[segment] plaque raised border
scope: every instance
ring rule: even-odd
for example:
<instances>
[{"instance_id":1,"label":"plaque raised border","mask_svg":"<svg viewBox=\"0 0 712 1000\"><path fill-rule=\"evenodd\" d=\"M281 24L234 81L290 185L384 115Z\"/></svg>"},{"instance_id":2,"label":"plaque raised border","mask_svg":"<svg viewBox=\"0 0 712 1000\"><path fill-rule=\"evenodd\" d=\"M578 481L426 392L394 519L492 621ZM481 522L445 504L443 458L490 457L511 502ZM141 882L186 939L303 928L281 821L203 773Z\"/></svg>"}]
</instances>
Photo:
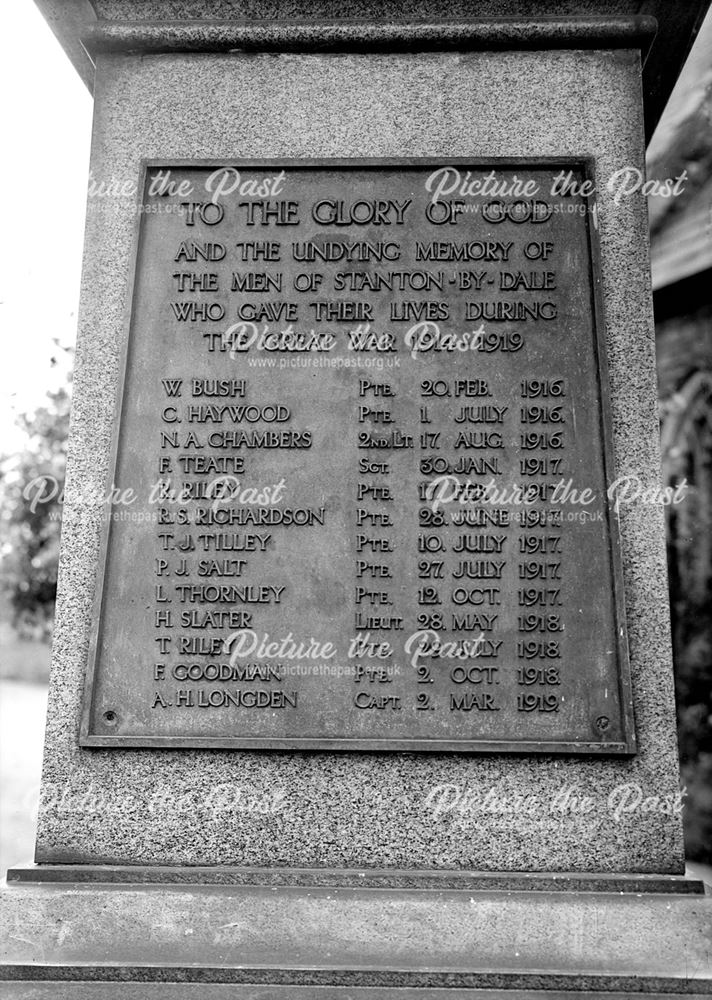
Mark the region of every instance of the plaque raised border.
<instances>
[{"instance_id":1,"label":"plaque raised border","mask_svg":"<svg viewBox=\"0 0 712 1000\"><path fill-rule=\"evenodd\" d=\"M92 732L93 697L104 602L107 595L106 567L112 520L107 518L102 529L78 745L88 748L164 749L232 749L278 751L340 751L586 755L626 757L637 753L633 711L620 538L617 514L610 504L605 506L605 514L612 580L618 667L618 700L623 737L622 741L545 741L434 739L299 738L155 735L138 737ZM151 169L286 168L293 170L402 167L406 170L452 165L499 170L514 169L580 170L586 180L597 183L594 156L437 158L431 156L398 158L218 159L141 159L135 207L136 215L127 291L116 408L106 487L113 485L119 452L122 409L127 385L129 345L135 317L135 292L143 215L138 209L145 193L147 172ZM588 199L591 209L585 217L591 275L591 303L598 398L600 402L599 430L602 449L603 475L606 483L611 482L614 462L613 437L606 351L599 240L590 219L598 217L595 195Z\"/></svg>"}]
</instances>

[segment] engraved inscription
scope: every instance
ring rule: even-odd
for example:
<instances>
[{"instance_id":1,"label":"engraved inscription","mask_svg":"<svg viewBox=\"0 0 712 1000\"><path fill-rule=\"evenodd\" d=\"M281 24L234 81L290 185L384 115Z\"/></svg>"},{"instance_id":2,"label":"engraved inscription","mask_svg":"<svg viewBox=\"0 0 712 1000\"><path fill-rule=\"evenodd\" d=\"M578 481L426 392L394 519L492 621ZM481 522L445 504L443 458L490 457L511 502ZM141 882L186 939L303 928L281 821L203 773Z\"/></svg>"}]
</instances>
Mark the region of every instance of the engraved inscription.
<instances>
[{"instance_id":1,"label":"engraved inscription","mask_svg":"<svg viewBox=\"0 0 712 1000\"><path fill-rule=\"evenodd\" d=\"M108 517L81 736L82 745L630 754L634 748L617 525L606 495L612 462L594 214L586 197L550 189L562 163L459 163L460 188L448 183L445 163L317 163L147 166L112 490L138 498ZM579 185L589 176L586 163L566 163Z\"/></svg>"}]
</instances>

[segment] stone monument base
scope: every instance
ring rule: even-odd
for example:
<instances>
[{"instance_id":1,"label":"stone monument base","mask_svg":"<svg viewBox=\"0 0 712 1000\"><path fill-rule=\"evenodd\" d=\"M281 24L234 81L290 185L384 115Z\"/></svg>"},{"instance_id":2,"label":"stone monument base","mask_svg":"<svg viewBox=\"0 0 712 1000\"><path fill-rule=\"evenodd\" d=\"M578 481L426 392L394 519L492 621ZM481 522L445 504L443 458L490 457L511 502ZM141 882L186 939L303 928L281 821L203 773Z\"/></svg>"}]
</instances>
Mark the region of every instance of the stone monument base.
<instances>
[{"instance_id":1,"label":"stone monument base","mask_svg":"<svg viewBox=\"0 0 712 1000\"><path fill-rule=\"evenodd\" d=\"M455 1000L506 997L614 996L629 993L686 997L712 994L712 950L708 936L712 903L701 882L676 876L422 872L144 868L46 865L14 868L3 891L3 947L0 996L19 1000L51 998L228 998L237 1000Z\"/></svg>"}]
</instances>

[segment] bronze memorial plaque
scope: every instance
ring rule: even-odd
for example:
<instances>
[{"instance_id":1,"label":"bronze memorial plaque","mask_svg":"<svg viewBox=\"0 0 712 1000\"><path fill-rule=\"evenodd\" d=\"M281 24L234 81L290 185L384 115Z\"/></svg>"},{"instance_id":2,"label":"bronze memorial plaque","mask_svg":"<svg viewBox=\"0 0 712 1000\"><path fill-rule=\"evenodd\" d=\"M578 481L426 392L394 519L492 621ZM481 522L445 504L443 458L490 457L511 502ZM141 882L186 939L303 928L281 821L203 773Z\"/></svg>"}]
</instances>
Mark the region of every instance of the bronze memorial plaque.
<instances>
[{"instance_id":1,"label":"bronze memorial plaque","mask_svg":"<svg viewBox=\"0 0 712 1000\"><path fill-rule=\"evenodd\" d=\"M613 473L592 166L588 161L351 161L146 164L140 182L135 271L121 393L81 739L84 746L632 754L635 750L616 510L608 490Z\"/></svg>"}]
</instances>

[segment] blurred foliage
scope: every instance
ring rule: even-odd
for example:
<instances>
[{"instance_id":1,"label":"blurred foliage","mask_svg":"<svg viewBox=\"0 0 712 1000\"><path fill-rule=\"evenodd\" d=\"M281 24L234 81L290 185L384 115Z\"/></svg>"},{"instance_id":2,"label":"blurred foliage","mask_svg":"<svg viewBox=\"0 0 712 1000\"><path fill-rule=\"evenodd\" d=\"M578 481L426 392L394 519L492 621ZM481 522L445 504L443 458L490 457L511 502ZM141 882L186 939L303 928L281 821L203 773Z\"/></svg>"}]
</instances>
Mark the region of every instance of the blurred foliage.
<instances>
[{"instance_id":1,"label":"blurred foliage","mask_svg":"<svg viewBox=\"0 0 712 1000\"><path fill-rule=\"evenodd\" d=\"M712 864L712 604L711 581L708 573L701 594L690 593L690 589L680 585L679 574L675 571L680 559L685 559L687 545L681 545L680 538L673 537L668 540L668 558L670 569L670 588L679 750L681 767L681 783L687 790L683 812L687 856L692 860ZM709 528L704 515L690 539L699 546Z\"/></svg>"},{"instance_id":2,"label":"blurred foliage","mask_svg":"<svg viewBox=\"0 0 712 1000\"><path fill-rule=\"evenodd\" d=\"M703 364L686 373L679 368L677 384L670 382L671 358L688 359L688 364L694 364L690 344L709 343L708 309L695 310L689 298L684 304L684 313L658 323L658 352L659 370L667 373L667 389L661 404L661 432L663 473L666 484L673 488L686 484L681 502L666 507L667 553L678 734L682 784L687 790L683 814L687 855L693 861L712 863L712 375ZM695 361L706 357L697 353Z\"/></svg>"},{"instance_id":3,"label":"blurred foliage","mask_svg":"<svg viewBox=\"0 0 712 1000\"><path fill-rule=\"evenodd\" d=\"M12 624L21 639L50 639L56 595L60 531L71 395L69 375L67 385L48 393L45 404L32 413L21 416L18 421L25 438L25 445L18 453L4 457L0 466L0 521L3 543L0 558L3 592L10 609ZM71 359L73 352L66 348L57 348L65 355L64 362Z\"/></svg>"}]
</instances>

